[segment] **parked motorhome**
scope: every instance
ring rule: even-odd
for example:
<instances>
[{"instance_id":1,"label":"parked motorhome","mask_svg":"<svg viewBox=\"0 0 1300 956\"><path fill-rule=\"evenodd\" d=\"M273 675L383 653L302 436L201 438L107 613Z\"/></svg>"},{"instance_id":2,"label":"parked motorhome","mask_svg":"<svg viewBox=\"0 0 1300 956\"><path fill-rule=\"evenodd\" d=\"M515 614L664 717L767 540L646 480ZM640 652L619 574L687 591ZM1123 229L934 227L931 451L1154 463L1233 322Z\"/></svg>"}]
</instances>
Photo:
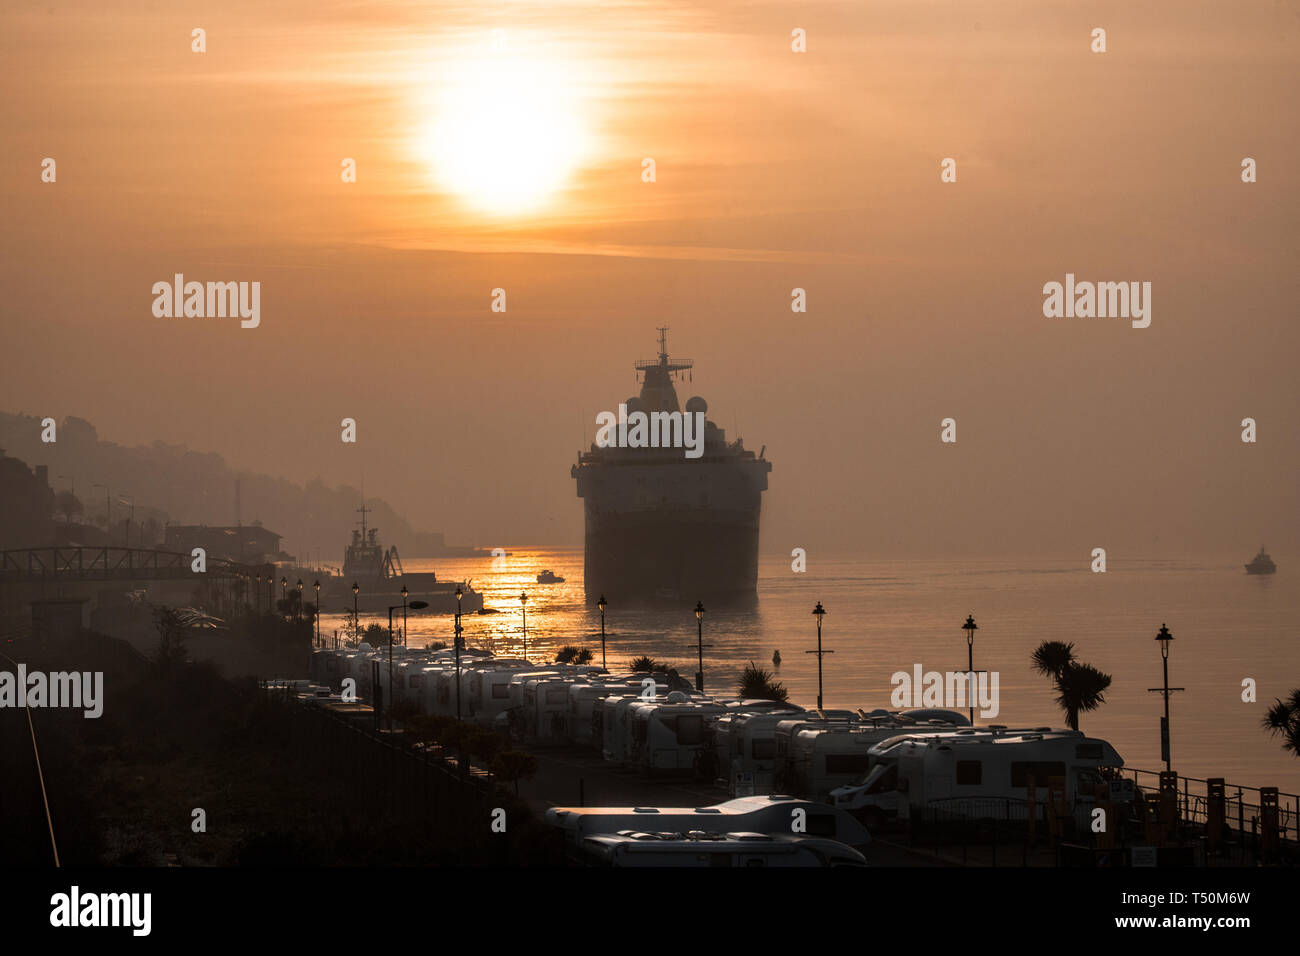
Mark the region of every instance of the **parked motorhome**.
<instances>
[{"instance_id":1,"label":"parked motorhome","mask_svg":"<svg viewBox=\"0 0 1300 956\"><path fill-rule=\"evenodd\" d=\"M728 712L728 706L705 699L690 699L679 692L674 692L665 700L631 707L631 742L627 761L650 774L663 771L690 771L696 768L700 753L711 746L711 721Z\"/></svg>"},{"instance_id":2,"label":"parked motorhome","mask_svg":"<svg viewBox=\"0 0 1300 956\"><path fill-rule=\"evenodd\" d=\"M741 832L717 833L654 833L623 831L619 833L587 837L582 844L583 857L594 863L618 867L805 867L866 866L866 860L860 852L834 840L790 834L765 834Z\"/></svg>"},{"instance_id":3,"label":"parked motorhome","mask_svg":"<svg viewBox=\"0 0 1300 956\"><path fill-rule=\"evenodd\" d=\"M802 709L789 704L785 709L760 713L747 712L729 714L719 718L714 727L719 776L724 779L732 796L743 796L774 793L777 762L775 737L777 725L782 721L798 717Z\"/></svg>"},{"instance_id":4,"label":"parked motorhome","mask_svg":"<svg viewBox=\"0 0 1300 956\"><path fill-rule=\"evenodd\" d=\"M868 830L852 815L832 805L779 795L737 798L710 807L553 807L546 811L547 822L561 829L569 841L576 844L593 835L616 833L621 830L664 832L732 832L741 831L774 834L800 833L834 840L853 847L865 847L870 841Z\"/></svg>"},{"instance_id":5,"label":"parked motorhome","mask_svg":"<svg viewBox=\"0 0 1300 956\"><path fill-rule=\"evenodd\" d=\"M1066 800L1080 822L1085 822L1097 788L1103 781L1101 769L1123 767L1123 759L1108 742L1075 731L1040 728L1034 731L972 729L940 734L904 734L882 741L871 749L872 768L859 783L838 788L830 795L834 805L880 821L893 813L904 819L930 810L956 816L985 815L994 804L1013 816L1024 811L1029 781L1033 780L1037 805L1044 805L1052 778L1063 779Z\"/></svg>"},{"instance_id":6,"label":"parked motorhome","mask_svg":"<svg viewBox=\"0 0 1300 956\"><path fill-rule=\"evenodd\" d=\"M806 726L794 733L782 767L782 789L812 799L825 800L836 787L857 783L871 767L871 747L889 738L919 728L908 719L903 722L875 718L848 726ZM924 726L930 732L957 731L960 726L931 718Z\"/></svg>"}]
</instances>

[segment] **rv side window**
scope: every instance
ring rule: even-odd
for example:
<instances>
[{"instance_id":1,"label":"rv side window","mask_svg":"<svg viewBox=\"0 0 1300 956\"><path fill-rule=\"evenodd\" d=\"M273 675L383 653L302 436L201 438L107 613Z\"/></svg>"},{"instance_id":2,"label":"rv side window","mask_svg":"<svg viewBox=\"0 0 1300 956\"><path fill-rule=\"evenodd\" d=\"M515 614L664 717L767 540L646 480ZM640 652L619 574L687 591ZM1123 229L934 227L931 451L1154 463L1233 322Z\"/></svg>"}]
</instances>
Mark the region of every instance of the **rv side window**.
<instances>
[{"instance_id":1,"label":"rv side window","mask_svg":"<svg viewBox=\"0 0 1300 956\"><path fill-rule=\"evenodd\" d=\"M980 785L982 780L982 762L977 760L958 760L956 764L956 777L955 781L957 785Z\"/></svg>"},{"instance_id":2,"label":"rv side window","mask_svg":"<svg viewBox=\"0 0 1300 956\"><path fill-rule=\"evenodd\" d=\"M504 684L494 684L492 687L492 693L491 695L493 699L505 699L509 698L509 686Z\"/></svg>"},{"instance_id":3,"label":"rv side window","mask_svg":"<svg viewBox=\"0 0 1300 956\"><path fill-rule=\"evenodd\" d=\"M1044 790L1048 787L1050 778L1054 776L1064 777L1066 773L1065 764L1061 762L1025 761L1011 763L1011 787L1027 788L1027 778L1031 774L1035 777L1035 790Z\"/></svg>"},{"instance_id":4,"label":"rv side window","mask_svg":"<svg viewBox=\"0 0 1300 956\"><path fill-rule=\"evenodd\" d=\"M703 717L696 715L682 715L677 718L676 725L676 738L678 743L684 745L700 744L703 740Z\"/></svg>"},{"instance_id":5,"label":"rv side window","mask_svg":"<svg viewBox=\"0 0 1300 956\"><path fill-rule=\"evenodd\" d=\"M775 758L776 752L774 738L753 740L751 744L752 759L759 760L769 760Z\"/></svg>"},{"instance_id":6,"label":"rv side window","mask_svg":"<svg viewBox=\"0 0 1300 956\"><path fill-rule=\"evenodd\" d=\"M835 837L837 833L837 822L834 813L821 813L811 812L807 815L806 824L808 834L820 837Z\"/></svg>"},{"instance_id":7,"label":"rv side window","mask_svg":"<svg viewBox=\"0 0 1300 956\"><path fill-rule=\"evenodd\" d=\"M568 699L568 694L567 689L560 687L547 688L546 695L546 703L551 704L566 703Z\"/></svg>"},{"instance_id":8,"label":"rv side window","mask_svg":"<svg viewBox=\"0 0 1300 956\"><path fill-rule=\"evenodd\" d=\"M1102 752L1102 745L1099 743L1076 744L1076 759L1090 759L1101 760L1103 755Z\"/></svg>"},{"instance_id":9,"label":"rv side window","mask_svg":"<svg viewBox=\"0 0 1300 956\"><path fill-rule=\"evenodd\" d=\"M865 773L868 768L868 754L827 754L825 760L826 774L852 774Z\"/></svg>"}]
</instances>

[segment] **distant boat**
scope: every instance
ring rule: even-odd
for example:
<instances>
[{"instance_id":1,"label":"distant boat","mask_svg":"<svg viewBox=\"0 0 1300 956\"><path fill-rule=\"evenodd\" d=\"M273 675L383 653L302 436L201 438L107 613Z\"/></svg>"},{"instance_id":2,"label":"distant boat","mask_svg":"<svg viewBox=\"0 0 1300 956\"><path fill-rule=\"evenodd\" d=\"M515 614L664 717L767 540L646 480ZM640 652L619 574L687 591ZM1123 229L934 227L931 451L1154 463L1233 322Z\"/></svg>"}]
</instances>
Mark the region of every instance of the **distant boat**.
<instances>
[{"instance_id":1,"label":"distant boat","mask_svg":"<svg viewBox=\"0 0 1300 956\"><path fill-rule=\"evenodd\" d=\"M1246 573L1252 575L1264 575L1276 573L1276 566L1262 545L1261 549L1251 562L1245 565Z\"/></svg>"},{"instance_id":2,"label":"distant boat","mask_svg":"<svg viewBox=\"0 0 1300 956\"><path fill-rule=\"evenodd\" d=\"M566 579L562 576L557 576L551 570L547 569L538 574L536 580L540 584L564 583Z\"/></svg>"}]
</instances>

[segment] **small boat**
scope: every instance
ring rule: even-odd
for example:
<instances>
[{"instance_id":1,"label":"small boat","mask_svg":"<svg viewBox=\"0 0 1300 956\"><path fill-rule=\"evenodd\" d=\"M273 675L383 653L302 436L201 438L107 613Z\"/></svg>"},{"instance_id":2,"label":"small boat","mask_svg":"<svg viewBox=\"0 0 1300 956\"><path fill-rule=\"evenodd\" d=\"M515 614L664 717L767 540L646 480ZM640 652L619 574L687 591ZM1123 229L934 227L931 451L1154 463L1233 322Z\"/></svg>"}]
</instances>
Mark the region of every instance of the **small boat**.
<instances>
[{"instance_id":1,"label":"small boat","mask_svg":"<svg viewBox=\"0 0 1300 956\"><path fill-rule=\"evenodd\" d=\"M547 569L538 574L536 580L540 584L564 583L566 579L562 576L557 576L551 570Z\"/></svg>"},{"instance_id":2,"label":"small boat","mask_svg":"<svg viewBox=\"0 0 1300 956\"><path fill-rule=\"evenodd\" d=\"M1245 565L1246 573L1252 575L1264 575L1276 573L1276 566L1262 545L1261 549L1251 562Z\"/></svg>"}]
</instances>

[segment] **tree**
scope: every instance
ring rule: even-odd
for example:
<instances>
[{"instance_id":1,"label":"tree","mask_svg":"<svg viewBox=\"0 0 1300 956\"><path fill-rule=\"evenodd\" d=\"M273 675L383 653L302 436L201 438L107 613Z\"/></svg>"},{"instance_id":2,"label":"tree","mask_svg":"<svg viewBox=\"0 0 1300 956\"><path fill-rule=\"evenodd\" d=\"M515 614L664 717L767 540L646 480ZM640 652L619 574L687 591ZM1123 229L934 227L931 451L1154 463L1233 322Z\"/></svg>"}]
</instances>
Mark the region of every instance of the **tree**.
<instances>
[{"instance_id":1,"label":"tree","mask_svg":"<svg viewBox=\"0 0 1300 956\"><path fill-rule=\"evenodd\" d=\"M786 702L789 696L788 690L780 683L774 680L773 672L757 667L751 660L742 672L738 686L738 692L741 697L747 699L757 699Z\"/></svg>"},{"instance_id":2,"label":"tree","mask_svg":"<svg viewBox=\"0 0 1300 956\"><path fill-rule=\"evenodd\" d=\"M1286 700L1276 699L1261 721L1263 727L1274 736L1282 735L1282 747L1300 758L1300 687L1292 691Z\"/></svg>"},{"instance_id":3,"label":"tree","mask_svg":"<svg viewBox=\"0 0 1300 956\"><path fill-rule=\"evenodd\" d=\"M188 659L184 642L187 629L177 608L159 605L153 608L155 625L159 635L159 641L154 657L155 661L163 671L169 671L183 664Z\"/></svg>"},{"instance_id":4,"label":"tree","mask_svg":"<svg viewBox=\"0 0 1300 956\"><path fill-rule=\"evenodd\" d=\"M593 657L592 651L587 648L580 648L574 645L566 645L557 652L556 663L580 665L590 663Z\"/></svg>"},{"instance_id":5,"label":"tree","mask_svg":"<svg viewBox=\"0 0 1300 956\"><path fill-rule=\"evenodd\" d=\"M389 644L390 634L386 627L378 623L372 623L365 629L364 636L364 642L369 644L373 647L385 647Z\"/></svg>"},{"instance_id":6,"label":"tree","mask_svg":"<svg viewBox=\"0 0 1300 956\"><path fill-rule=\"evenodd\" d=\"M666 673L673 669L673 665L668 663L657 661L648 656L643 655L631 660L628 665L629 669L634 673L652 673L659 672Z\"/></svg>"},{"instance_id":7,"label":"tree","mask_svg":"<svg viewBox=\"0 0 1300 956\"><path fill-rule=\"evenodd\" d=\"M1057 691L1057 702L1065 714L1067 722L1072 730L1079 731L1079 713L1093 711L1105 702L1104 693L1112 684L1112 677L1089 664L1080 662L1075 658L1073 643L1047 641L1040 644L1031 655L1031 665L1035 671L1052 679Z\"/></svg>"},{"instance_id":8,"label":"tree","mask_svg":"<svg viewBox=\"0 0 1300 956\"><path fill-rule=\"evenodd\" d=\"M64 516L66 522L73 515L83 515L84 507L81 501L70 491L61 491L56 496L56 511Z\"/></svg>"},{"instance_id":9,"label":"tree","mask_svg":"<svg viewBox=\"0 0 1300 956\"><path fill-rule=\"evenodd\" d=\"M501 779L514 784L515 796L519 797L519 780L534 777L538 766L537 759L533 754L523 751L511 751L502 751L497 757L493 765L493 772Z\"/></svg>"}]
</instances>

